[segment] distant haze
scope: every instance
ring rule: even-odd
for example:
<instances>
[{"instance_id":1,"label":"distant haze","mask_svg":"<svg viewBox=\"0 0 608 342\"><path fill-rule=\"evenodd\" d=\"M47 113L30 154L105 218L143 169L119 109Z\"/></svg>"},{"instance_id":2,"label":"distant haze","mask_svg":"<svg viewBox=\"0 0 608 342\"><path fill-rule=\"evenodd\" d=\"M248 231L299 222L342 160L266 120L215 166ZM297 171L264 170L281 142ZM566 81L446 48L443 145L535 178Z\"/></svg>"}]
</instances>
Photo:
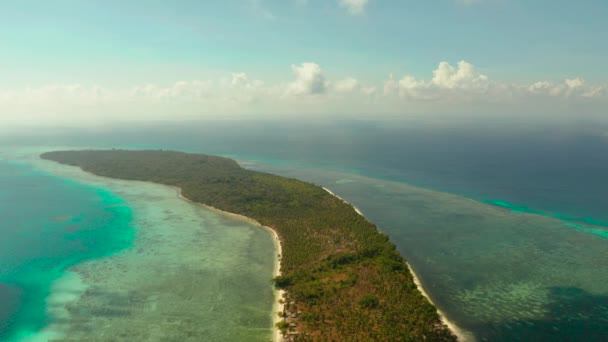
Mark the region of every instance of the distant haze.
<instances>
[{"instance_id":1,"label":"distant haze","mask_svg":"<svg viewBox=\"0 0 608 342\"><path fill-rule=\"evenodd\" d=\"M2 53L0 59L0 126L47 124L92 125L122 120L263 119L388 119L410 117L453 120L462 118L509 117L518 120L532 117L602 119L608 104L608 69L603 67L608 51L605 45L607 2L465 0L388 2L376 0L312 0L182 1L145 3L94 0L85 2L61 1L50 3L23 1L0 4Z\"/></svg>"}]
</instances>

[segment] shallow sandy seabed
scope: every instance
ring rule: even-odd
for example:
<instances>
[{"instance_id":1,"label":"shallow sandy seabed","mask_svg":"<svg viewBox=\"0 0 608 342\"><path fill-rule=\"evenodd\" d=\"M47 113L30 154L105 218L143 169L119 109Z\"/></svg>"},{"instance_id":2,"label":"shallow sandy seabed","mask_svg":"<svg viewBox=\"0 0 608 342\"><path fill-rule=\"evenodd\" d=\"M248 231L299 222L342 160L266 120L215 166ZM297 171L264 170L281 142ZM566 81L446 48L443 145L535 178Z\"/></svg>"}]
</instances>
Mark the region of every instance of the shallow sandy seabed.
<instances>
[{"instance_id":1,"label":"shallow sandy seabed","mask_svg":"<svg viewBox=\"0 0 608 342\"><path fill-rule=\"evenodd\" d=\"M608 271L608 259L601 257L608 252L608 240L567 226L566 222L550 217L514 212L459 196L399 183L327 170L297 168L248 162L248 168L301 179L322 185L361 209L367 218L388 234L416 272L425 291L446 316L459 327L463 335L473 339L466 330L473 330L479 340L511 340L536 338L539 331L562 338L566 330L574 336L608 336Z\"/></svg>"},{"instance_id":2,"label":"shallow sandy seabed","mask_svg":"<svg viewBox=\"0 0 608 342\"><path fill-rule=\"evenodd\" d=\"M600 271L608 268L608 259L600 257L608 253L606 239L566 226L563 221L543 216L516 213L458 196L398 183L338 172L247 163L247 167L314 182L326 187L360 208L368 218L388 234L415 270L425 291L450 320L460 327L474 332L480 340L514 340L533 337L540 331L564 338L565 328L572 333L591 333L600 336L608 325L608 273ZM163 257L153 258L164 250L159 243L143 239L141 244L148 247L142 252L151 263L142 266L142 280L149 280L155 262L166 263ZM152 296L142 301L135 296L137 305L157 310L131 309L140 317L150 317L149 322L158 322L167 319L153 315L157 311L159 298ZM89 310L94 317L66 326L87 328L95 321L102 321L95 326L102 326L111 320ZM110 270L105 270L98 264L94 275L110 274L120 278L122 256L118 255ZM218 314L220 326L222 319L232 322L242 314L236 308L233 314ZM269 316L262 326L261 341L271 336ZM172 220L171 215L153 210L145 217ZM94 303L95 296L85 293L75 308L83 308L82 303ZM149 185L165 191L156 198L174 198L173 189ZM267 251L266 262L272 261L272 242L266 234ZM122 181L115 184L117 195L129 200L129 191L121 192ZM150 229L150 236L162 240L165 229ZM193 222L204 222L204 219L175 210L178 217L191 217ZM127 276L131 281L120 288L138 287L137 281L132 280L139 271ZM272 273L272 264L263 269L268 275L260 285L267 286ZM136 327L136 319L129 324L109 331L129 331L129 325ZM252 274L239 278L245 287L251 283ZM128 280L115 279L108 282L100 278L99 283L120 284ZM137 255L125 258L128 265L137 265ZM253 340L244 333L230 340ZM170 263L162 267L174 270L180 264L178 259L172 267ZM200 246L210 248L208 239L201 239ZM267 303L269 313L273 294L269 293ZM212 307L212 301L207 299L204 307ZM172 209L174 204L157 203ZM227 340L218 332L218 341ZM156 275L162 279L164 272L158 271ZM227 243L225 249L237 250ZM238 244L239 238L227 241ZM166 304L175 301L161 298ZM134 193L132 198L146 197ZM129 255L136 252L130 250L123 253ZM134 292L155 293L151 290ZM90 283L85 276L83 284ZM115 302L125 301L124 296ZM170 240L180 241L178 236ZM192 262L184 266L188 270ZM248 265L240 273L248 271Z\"/></svg>"},{"instance_id":3,"label":"shallow sandy seabed","mask_svg":"<svg viewBox=\"0 0 608 342\"><path fill-rule=\"evenodd\" d=\"M272 338L273 305L274 295L271 282L276 254L271 234L253 224L232 219L180 199L175 188L148 183L114 180L93 176L78 169L36 159L36 154L29 150L16 156L22 161L32 164L38 169L95 186L106 188L125 200L133 212L136 237L133 247L106 258L92 260L75 266L53 285L53 292L47 301L47 310L51 317L50 326L32 337L27 341L44 341L48 340L69 341L267 341Z\"/></svg>"}]
</instances>

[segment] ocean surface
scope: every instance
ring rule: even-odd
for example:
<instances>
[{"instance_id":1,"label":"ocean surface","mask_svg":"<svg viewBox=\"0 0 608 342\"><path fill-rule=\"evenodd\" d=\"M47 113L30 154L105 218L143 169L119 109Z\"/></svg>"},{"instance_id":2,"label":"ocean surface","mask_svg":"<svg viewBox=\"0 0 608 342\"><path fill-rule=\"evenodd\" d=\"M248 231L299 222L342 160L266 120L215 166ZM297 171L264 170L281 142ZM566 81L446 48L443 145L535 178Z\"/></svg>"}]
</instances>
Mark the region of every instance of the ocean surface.
<instances>
[{"instance_id":1,"label":"ocean surface","mask_svg":"<svg viewBox=\"0 0 608 342\"><path fill-rule=\"evenodd\" d=\"M68 268L84 261L107 256L131 246L134 235L131 210L120 197L103 188L89 186L41 172L28 165L0 161L0 341L16 341L33 335L50 322L47 316L47 299L52 291L52 284L65 275Z\"/></svg>"},{"instance_id":2,"label":"ocean surface","mask_svg":"<svg viewBox=\"0 0 608 342\"><path fill-rule=\"evenodd\" d=\"M64 338L83 341L95 336L108 341L168 340L197 341L203 336L213 341L267 341L272 334L272 314L274 295L271 285L275 260L274 241L268 232L250 223L231 219L180 199L175 188L148 183L119 181L93 176L78 169L40 160L32 149L4 151L0 165L0 331L0 341L40 342Z\"/></svg>"},{"instance_id":3,"label":"ocean surface","mask_svg":"<svg viewBox=\"0 0 608 342\"><path fill-rule=\"evenodd\" d=\"M414 121L389 122L339 121L317 123L237 122L230 121L125 125L74 131L67 129L39 133L35 136L10 139L11 143L102 147L159 148L218 154L237 158L245 167L303 179L325 186L352 203L388 234L419 276L430 297L447 316L475 339L483 341L545 340L558 341L602 341L608 339L608 223L608 180L608 130L585 123L575 122L532 125L491 121L454 123Z\"/></svg>"}]
</instances>

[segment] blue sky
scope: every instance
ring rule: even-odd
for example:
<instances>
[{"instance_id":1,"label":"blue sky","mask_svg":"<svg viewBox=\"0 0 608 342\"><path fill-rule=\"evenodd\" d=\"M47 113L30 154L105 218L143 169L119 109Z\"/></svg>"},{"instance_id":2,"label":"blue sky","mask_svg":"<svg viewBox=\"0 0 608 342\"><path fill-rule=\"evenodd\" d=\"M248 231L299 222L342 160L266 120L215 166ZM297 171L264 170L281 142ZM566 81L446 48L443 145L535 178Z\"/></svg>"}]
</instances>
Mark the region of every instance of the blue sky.
<instances>
[{"instance_id":1,"label":"blue sky","mask_svg":"<svg viewBox=\"0 0 608 342\"><path fill-rule=\"evenodd\" d=\"M475 67L475 72L501 84L530 86L538 82L547 82L557 86L567 79L584 80L587 87L603 87L608 80L608 69L603 65L608 55L608 2L597 0L576 1L550 0L307 0L137 1L58 0L54 1L7 0L0 2L0 71L0 89L12 93L29 89L67 85L102 88L109 91L152 84L160 87L174 85L178 82L208 82L221 83L220 79L232 79L235 73L245 73L248 81L264 84L268 92L277 92L303 77L326 85L312 95L323 94L342 80L355 80L360 88L374 94L385 93L391 75L397 80L410 76L421 82L430 82L440 63L447 62L456 69L458 61L466 61ZM417 99L405 84L398 87L401 97ZM319 66L299 74L294 70L306 62ZM431 87L417 82L416 89Z\"/></svg>"}]
</instances>

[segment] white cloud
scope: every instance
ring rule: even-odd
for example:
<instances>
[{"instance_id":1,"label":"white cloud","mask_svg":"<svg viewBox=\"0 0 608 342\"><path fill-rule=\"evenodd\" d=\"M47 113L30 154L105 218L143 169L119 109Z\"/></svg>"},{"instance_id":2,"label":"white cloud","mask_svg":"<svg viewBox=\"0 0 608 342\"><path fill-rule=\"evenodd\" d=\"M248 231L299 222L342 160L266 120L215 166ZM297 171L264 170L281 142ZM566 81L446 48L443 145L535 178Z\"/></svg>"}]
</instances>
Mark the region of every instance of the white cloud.
<instances>
[{"instance_id":1,"label":"white cloud","mask_svg":"<svg viewBox=\"0 0 608 342\"><path fill-rule=\"evenodd\" d=\"M580 78L575 78L571 79L566 79L562 82L558 83L543 81L534 83L528 86L526 89L530 94L557 97L566 97L568 98L573 97L592 98L607 95L608 91L608 86L604 85L593 85L589 84L584 80Z\"/></svg>"},{"instance_id":2,"label":"white cloud","mask_svg":"<svg viewBox=\"0 0 608 342\"><path fill-rule=\"evenodd\" d=\"M488 77L476 71L475 67L471 64L465 61L460 61L456 69L447 62L441 62L438 67L433 73L432 83L441 88L453 89L462 88L476 88L488 86Z\"/></svg>"},{"instance_id":3,"label":"white cloud","mask_svg":"<svg viewBox=\"0 0 608 342\"><path fill-rule=\"evenodd\" d=\"M575 89L583 87L585 85L585 81L579 78L575 78L577 79L566 79L565 82L566 86L570 89Z\"/></svg>"},{"instance_id":4,"label":"white cloud","mask_svg":"<svg viewBox=\"0 0 608 342\"><path fill-rule=\"evenodd\" d=\"M291 65L292 71L296 77L296 80L288 86L287 93L291 95L315 95L324 94L327 89L327 83L320 66L315 63L303 63L300 65Z\"/></svg>"},{"instance_id":5,"label":"white cloud","mask_svg":"<svg viewBox=\"0 0 608 342\"><path fill-rule=\"evenodd\" d=\"M369 1L370 0L338 0L340 6L346 9L349 14L354 15L358 15L364 13L366 7Z\"/></svg>"},{"instance_id":6,"label":"white cloud","mask_svg":"<svg viewBox=\"0 0 608 342\"><path fill-rule=\"evenodd\" d=\"M208 81L192 80L194 81L178 81L168 86L161 86L153 84L149 84L141 86L134 86L128 91L116 89L112 92L112 100L137 99L157 100L186 99L198 99L211 96L213 85Z\"/></svg>"},{"instance_id":7,"label":"white cloud","mask_svg":"<svg viewBox=\"0 0 608 342\"><path fill-rule=\"evenodd\" d=\"M232 73L231 78L231 83L233 86L237 86L245 84L247 84L248 80L246 73L240 73Z\"/></svg>"},{"instance_id":8,"label":"white cloud","mask_svg":"<svg viewBox=\"0 0 608 342\"><path fill-rule=\"evenodd\" d=\"M28 87L22 91L13 91L7 92L0 98L11 99L17 101L30 101L41 102L45 101L62 102L76 100L80 102L96 102L105 99L110 95L108 91L97 85L90 86L86 86L79 84L54 84L35 88L33 87Z\"/></svg>"},{"instance_id":9,"label":"white cloud","mask_svg":"<svg viewBox=\"0 0 608 342\"><path fill-rule=\"evenodd\" d=\"M377 88L373 86L370 86L366 87L362 87L361 89L362 93L368 96L372 96L376 94L377 92Z\"/></svg>"},{"instance_id":10,"label":"white cloud","mask_svg":"<svg viewBox=\"0 0 608 342\"><path fill-rule=\"evenodd\" d=\"M472 94L481 94L489 92L493 85L488 77L478 72L473 65L465 61L460 61L455 68L447 62L441 62L433 72L433 77L430 81L419 80L410 75L406 75L402 78L397 80L391 75L384 88L385 95L397 94L401 97L416 100L425 100L454 99L469 97Z\"/></svg>"},{"instance_id":11,"label":"white cloud","mask_svg":"<svg viewBox=\"0 0 608 342\"><path fill-rule=\"evenodd\" d=\"M608 85L604 84L605 85L597 85L589 86L581 95L582 97L589 98L593 98L604 97L608 96Z\"/></svg>"},{"instance_id":12,"label":"white cloud","mask_svg":"<svg viewBox=\"0 0 608 342\"><path fill-rule=\"evenodd\" d=\"M538 96L568 98L596 98L608 94L608 85L591 85L579 78L567 79L562 82L557 83L545 81L535 82L528 85L522 85L496 81L481 73L472 64L461 60L455 67L447 62L441 62L433 72L433 77L429 80L419 80L410 75L406 75L396 80L392 74L384 84L384 92L385 96L397 95L402 98L417 101L447 101L452 102L463 101L467 102L478 101L486 102L523 101L531 96Z\"/></svg>"},{"instance_id":13,"label":"white cloud","mask_svg":"<svg viewBox=\"0 0 608 342\"><path fill-rule=\"evenodd\" d=\"M341 93L347 93L352 92L359 88L360 84L358 80L354 78L350 77L345 79L344 79L331 83L331 86L332 90Z\"/></svg>"},{"instance_id":14,"label":"white cloud","mask_svg":"<svg viewBox=\"0 0 608 342\"><path fill-rule=\"evenodd\" d=\"M30 117L34 120L41 118L49 120L60 117L77 120L86 116L101 118L122 118L127 113L144 118L156 117L163 118L179 116L198 117L202 115L219 116L230 114L243 115L251 113L276 114L309 113L354 115L354 113L401 113L405 111L425 112L440 109L444 111L465 111L478 109L487 104L492 112L512 105L533 110L553 106L555 111L572 106L564 105L574 101L599 108L606 108L608 100L608 84L592 84L583 79L574 77L559 81L543 81L527 83L513 83L494 80L478 70L470 63L462 61L454 65L443 61L425 78L406 74L399 77L392 76L382 84L368 83L354 77L340 77L333 79L326 77L320 65L316 63L305 63L290 66L295 79L291 81L264 82L251 77L245 72L228 73L214 79L198 80L183 80L167 84L147 84L119 87L76 84L61 84L0 90L0 120ZM284 68L285 79L288 79L288 68Z\"/></svg>"},{"instance_id":15,"label":"white cloud","mask_svg":"<svg viewBox=\"0 0 608 342\"><path fill-rule=\"evenodd\" d=\"M252 90L258 89L264 86L264 82L260 80L251 80L247 74L242 72L237 73L232 73L230 80L230 85L233 87Z\"/></svg>"}]
</instances>

